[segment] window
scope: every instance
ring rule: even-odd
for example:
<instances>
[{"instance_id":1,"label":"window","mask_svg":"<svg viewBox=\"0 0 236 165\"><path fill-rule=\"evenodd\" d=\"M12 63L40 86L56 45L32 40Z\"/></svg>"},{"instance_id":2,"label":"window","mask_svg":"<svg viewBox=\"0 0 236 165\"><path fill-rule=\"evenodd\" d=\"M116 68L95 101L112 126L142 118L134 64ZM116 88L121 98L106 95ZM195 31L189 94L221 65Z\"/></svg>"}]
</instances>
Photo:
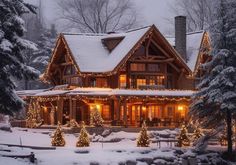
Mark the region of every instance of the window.
<instances>
[{"instance_id":1,"label":"window","mask_svg":"<svg viewBox=\"0 0 236 165\"><path fill-rule=\"evenodd\" d=\"M131 71L145 71L145 64L133 63L132 62L130 66L131 68L130 67Z\"/></svg>"},{"instance_id":2,"label":"window","mask_svg":"<svg viewBox=\"0 0 236 165\"><path fill-rule=\"evenodd\" d=\"M156 81L155 76L151 76L149 80L149 85L156 85Z\"/></svg>"},{"instance_id":3,"label":"window","mask_svg":"<svg viewBox=\"0 0 236 165\"><path fill-rule=\"evenodd\" d=\"M137 79L137 87L144 85L146 85L146 79Z\"/></svg>"},{"instance_id":4,"label":"window","mask_svg":"<svg viewBox=\"0 0 236 165\"><path fill-rule=\"evenodd\" d=\"M99 87L108 87L107 80L106 78L96 78L96 85L94 86Z\"/></svg>"},{"instance_id":5,"label":"window","mask_svg":"<svg viewBox=\"0 0 236 165\"><path fill-rule=\"evenodd\" d=\"M64 75L72 75L76 73L75 68L75 67L71 65L67 65L64 70Z\"/></svg>"},{"instance_id":6,"label":"window","mask_svg":"<svg viewBox=\"0 0 236 165\"><path fill-rule=\"evenodd\" d=\"M64 75L71 75L71 66L66 66L65 70L64 71Z\"/></svg>"},{"instance_id":7,"label":"window","mask_svg":"<svg viewBox=\"0 0 236 165\"><path fill-rule=\"evenodd\" d=\"M151 105L152 106L148 106L148 115L150 119L157 118L161 118L162 116L162 107L161 106Z\"/></svg>"},{"instance_id":8,"label":"window","mask_svg":"<svg viewBox=\"0 0 236 165\"><path fill-rule=\"evenodd\" d=\"M96 87L96 79L94 78L93 77L90 81L90 86L92 87Z\"/></svg>"},{"instance_id":9,"label":"window","mask_svg":"<svg viewBox=\"0 0 236 165\"><path fill-rule=\"evenodd\" d=\"M160 72L160 68L159 64L148 64L148 71L155 72Z\"/></svg>"},{"instance_id":10,"label":"window","mask_svg":"<svg viewBox=\"0 0 236 165\"><path fill-rule=\"evenodd\" d=\"M157 85L164 85L165 76L157 76Z\"/></svg>"},{"instance_id":11,"label":"window","mask_svg":"<svg viewBox=\"0 0 236 165\"><path fill-rule=\"evenodd\" d=\"M167 117L172 118L173 118L174 114L174 107L170 106L168 106L167 109Z\"/></svg>"},{"instance_id":12,"label":"window","mask_svg":"<svg viewBox=\"0 0 236 165\"><path fill-rule=\"evenodd\" d=\"M119 80L120 88L125 88L126 86L126 75L120 75Z\"/></svg>"},{"instance_id":13,"label":"window","mask_svg":"<svg viewBox=\"0 0 236 165\"><path fill-rule=\"evenodd\" d=\"M72 77L70 82L72 83L70 84L74 84L77 85L82 86L82 81L81 77Z\"/></svg>"}]
</instances>

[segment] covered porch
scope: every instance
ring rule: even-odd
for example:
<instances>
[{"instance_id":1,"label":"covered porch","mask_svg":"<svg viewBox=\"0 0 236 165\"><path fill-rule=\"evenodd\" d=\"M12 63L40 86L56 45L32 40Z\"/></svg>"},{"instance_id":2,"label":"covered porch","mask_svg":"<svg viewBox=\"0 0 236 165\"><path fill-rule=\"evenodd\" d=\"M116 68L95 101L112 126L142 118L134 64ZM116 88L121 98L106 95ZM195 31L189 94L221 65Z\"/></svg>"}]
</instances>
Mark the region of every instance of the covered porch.
<instances>
[{"instance_id":1,"label":"covered porch","mask_svg":"<svg viewBox=\"0 0 236 165\"><path fill-rule=\"evenodd\" d=\"M54 90L39 92L30 98L39 104L39 109L40 115L43 120L45 125L55 125L58 121L64 125L74 118L79 124L82 120L88 125L90 125L91 112L97 109L103 118L105 127L106 126L140 127L144 119L149 127L163 127L176 128L183 122L188 120L188 110L190 102L190 97L194 91L160 90L127 90L123 89L97 88L77 88L70 90Z\"/></svg>"}]
</instances>

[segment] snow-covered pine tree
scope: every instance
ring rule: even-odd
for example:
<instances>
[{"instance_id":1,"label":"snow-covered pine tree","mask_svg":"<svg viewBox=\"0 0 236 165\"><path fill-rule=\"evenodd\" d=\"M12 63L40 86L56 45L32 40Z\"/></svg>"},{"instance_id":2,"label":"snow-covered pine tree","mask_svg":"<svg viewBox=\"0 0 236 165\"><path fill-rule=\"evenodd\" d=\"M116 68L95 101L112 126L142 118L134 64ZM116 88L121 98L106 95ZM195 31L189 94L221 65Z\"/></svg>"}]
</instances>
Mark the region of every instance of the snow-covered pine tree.
<instances>
[{"instance_id":1,"label":"snow-covered pine tree","mask_svg":"<svg viewBox=\"0 0 236 165\"><path fill-rule=\"evenodd\" d=\"M211 33L213 44L213 56L211 61L207 63L202 65L202 67L206 72L198 86L199 91L193 96L190 114L191 114L194 120L200 121L202 127L206 127L211 128L216 130L222 127L226 119L227 130L228 152L230 156L232 153L232 115L236 113L236 48L236 5L236 0L218 0L216 4L215 11L215 16L216 20L211 27Z\"/></svg>"},{"instance_id":2,"label":"snow-covered pine tree","mask_svg":"<svg viewBox=\"0 0 236 165\"><path fill-rule=\"evenodd\" d=\"M47 65L51 55L52 51L56 38L56 32L57 34L55 27L52 25L51 29L44 28L42 25L41 28L40 32L41 34L38 39L34 39L37 46L38 50L34 51L26 49L25 54L29 56L29 57L26 62L27 64L28 65L36 69L42 74L44 71ZM32 89L45 87L41 82L37 81L29 81L31 82L26 81L25 84L25 89Z\"/></svg>"},{"instance_id":3,"label":"snow-covered pine tree","mask_svg":"<svg viewBox=\"0 0 236 165\"><path fill-rule=\"evenodd\" d=\"M13 115L14 111L18 111L23 108L23 102L15 93L14 88L15 90L15 85L12 78L19 79L23 79L21 78L29 79L38 77L36 70L29 66L25 65L25 59L22 53L23 50L27 48L30 49L36 49L35 45L31 42L22 38L25 31L24 22L21 17L24 13L34 12L35 10L34 6L26 3L22 0L1 0L0 3L0 59L1 57L0 64L0 113L8 114Z\"/></svg>"}]
</instances>

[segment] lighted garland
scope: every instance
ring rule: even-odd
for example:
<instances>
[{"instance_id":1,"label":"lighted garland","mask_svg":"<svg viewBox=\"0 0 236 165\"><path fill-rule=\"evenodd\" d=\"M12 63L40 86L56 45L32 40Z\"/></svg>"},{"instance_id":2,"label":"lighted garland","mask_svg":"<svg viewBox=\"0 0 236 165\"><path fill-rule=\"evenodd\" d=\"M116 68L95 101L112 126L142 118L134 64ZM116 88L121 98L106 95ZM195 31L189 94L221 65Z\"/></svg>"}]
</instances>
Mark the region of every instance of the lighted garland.
<instances>
[{"instance_id":1,"label":"lighted garland","mask_svg":"<svg viewBox=\"0 0 236 165\"><path fill-rule=\"evenodd\" d=\"M51 142L52 146L65 146L65 141L63 135L63 133L61 129L61 125L59 121L58 124L58 125L52 137L52 141Z\"/></svg>"},{"instance_id":2,"label":"lighted garland","mask_svg":"<svg viewBox=\"0 0 236 165\"><path fill-rule=\"evenodd\" d=\"M142 123L142 127L140 132L139 135L139 136L137 140L137 146L140 147L148 147L150 143L149 137L147 131L147 129L145 121Z\"/></svg>"},{"instance_id":3,"label":"lighted garland","mask_svg":"<svg viewBox=\"0 0 236 165\"><path fill-rule=\"evenodd\" d=\"M88 147L90 144L89 135L85 127L85 123L83 121L81 124L81 128L79 137L77 143L76 142L76 147Z\"/></svg>"}]
</instances>

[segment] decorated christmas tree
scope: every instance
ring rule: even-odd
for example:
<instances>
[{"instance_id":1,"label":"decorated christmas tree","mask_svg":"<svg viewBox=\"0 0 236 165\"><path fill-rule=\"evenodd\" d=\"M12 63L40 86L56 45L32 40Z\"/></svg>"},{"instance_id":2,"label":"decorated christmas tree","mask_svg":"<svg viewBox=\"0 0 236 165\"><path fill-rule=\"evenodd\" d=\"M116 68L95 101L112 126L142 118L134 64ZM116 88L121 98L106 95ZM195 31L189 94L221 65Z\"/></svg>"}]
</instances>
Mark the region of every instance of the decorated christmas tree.
<instances>
[{"instance_id":1,"label":"decorated christmas tree","mask_svg":"<svg viewBox=\"0 0 236 165\"><path fill-rule=\"evenodd\" d=\"M147 129L145 121L144 121L142 125L142 128L139 135L137 142L137 146L140 147L148 147L150 142L149 137L147 131Z\"/></svg>"},{"instance_id":2,"label":"decorated christmas tree","mask_svg":"<svg viewBox=\"0 0 236 165\"><path fill-rule=\"evenodd\" d=\"M31 102L29 106L28 113L27 111L26 126L29 128L36 128L42 125L43 121L41 118L39 113L40 107L37 101L36 100L36 104L35 102Z\"/></svg>"},{"instance_id":3,"label":"decorated christmas tree","mask_svg":"<svg viewBox=\"0 0 236 165\"><path fill-rule=\"evenodd\" d=\"M221 146L227 146L227 134L226 127L220 135L219 140Z\"/></svg>"},{"instance_id":4,"label":"decorated christmas tree","mask_svg":"<svg viewBox=\"0 0 236 165\"><path fill-rule=\"evenodd\" d=\"M90 143L89 136L89 135L85 127L85 125L83 121L81 124L81 129L80 134L78 140L76 144L77 147L88 147Z\"/></svg>"},{"instance_id":5,"label":"decorated christmas tree","mask_svg":"<svg viewBox=\"0 0 236 165\"><path fill-rule=\"evenodd\" d=\"M199 138L203 136L202 130L198 127L196 127L193 133L192 139L194 143L195 142L199 139Z\"/></svg>"},{"instance_id":6,"label":"decorated christmas tree","mask_svg":"<svg viewBox=\"0 0 236 165\"><path fill-rule=\"evenodd\" d=\"M185 124L183 124L181 128L180 133L178 139L177 146L180 147L186 146L190 146L190 140L187 134L188 132Z\"/></svg>"},{"instance_id":7,"label":"decorated christmas tree","mask_svg":"<svg viewBox=\"0 0 236 165\"><path fill-rule=\"evenodd\" d=\"M94 108L91 113L90 120L90 125L93 125L97 127L101 127L103 124L103 120L100 113L97 108Z\"/></svg>"},{"instance_id":8,"label":"decorated christmas tree","mask_svg":"<svg viewBox=\"0 0 236 165\"><path fill-rule=\"evenodd\" d=\"M64 146L65 145L65 141L63 135L63 133L61 129L61 125L58 121L58 125L57 128L54 133L52 137L52 141L51 142L52 146Z\"/></svg>"}]
</instances>

